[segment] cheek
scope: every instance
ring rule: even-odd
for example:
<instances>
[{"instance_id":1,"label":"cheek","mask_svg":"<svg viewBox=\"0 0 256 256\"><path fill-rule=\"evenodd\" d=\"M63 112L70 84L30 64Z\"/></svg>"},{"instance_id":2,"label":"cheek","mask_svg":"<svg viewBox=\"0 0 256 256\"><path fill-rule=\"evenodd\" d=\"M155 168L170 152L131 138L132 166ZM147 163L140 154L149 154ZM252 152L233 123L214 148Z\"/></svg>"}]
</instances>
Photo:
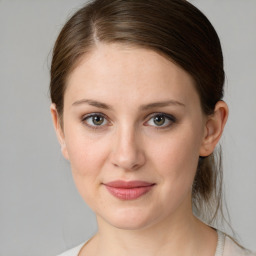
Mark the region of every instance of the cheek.
<instances>
[{"instance_id":1,"label":"cheek","mask_svg":"<svg viewBox=\"0 0 256 256\"><path fill-rule=\"evenodd\" d=\"M198 163L200 144L200 133L193 129L179 129L178 131L165 138L154 151L151 153L155 160L155 167L158 171L163 181L166 185L164 188L170 192L177 194L181 191L187 191L191 189L196 171Z\"/></svg>"},{"instance_id":2,"label":"cheek","mask_svg":"<svg viewBox=\"0 0 256 256\"><path fill-rule=\"evenodd\" d=\"M188 166L193 167L199 156L200 144L201 139L200 134L196 134L195 130L183 129L183 132L181 129L168 136L163 137L161 142L159 141L157 148L152 146L154 150L152 155L156 155L160 162L168 166Z\"/></svg>"},{"instance_id":3,"label":"cheek","mask_svg":"<svg viewBox=\"0 0 256 256\"><path fill-rule=\"evenodd\" d=\"M95 175L95 173L99 171L99 168L103 163L107 156L106 148L106 144L104 147L100 143L96 143L92 141L88 140L81 140L81 137L77 142L73 136L72 141L72 142L67 144L67 150L69 155L69 159L71 164L72 170L76 175L82 176Z\"/></svg>"},{"instance_id":4,"label":"cheek","mask_svg":"<svg viewBox=\"0 0 256 256\"><path fill-rule=\"evenodd\" d=\"M83 129L79 128L76 129L71 127L66 127L66 133L65 140L73 177L79 191L82 195L85 194L83 190L84 190L96 184L99 184L101 178L100 174L104 164L108 156L108 147L109 143L107 139L103 137L89 136L87 132L86 134Z\"/></svg>"},{"instance_id":5,"label":"cheek","mask_svg":"<svg viewBox=\"0 0 256 256\"><path fill-rule=\"evenodd\" d=\"M106 150L107 144L106 139L96 134L96 131L94 135L93 132L89 133L81 124L71 120L71 121L67 120L65 128L65 139L69 160L73 171L82 176L90 174L95 168L99 164L100 164L104 157Z\"/></svg>"},{"instance_id":6,"label":"cheek","mask_svg":"<svg viewBox=\"0 0 256 256\"><path fill-rule=\"evenodd\" d=\"M162 207L166 208L166 202L168 202L168 212L173 212L177 210L182 205L181 209L190 207L191 198L192 192L192 187L197 168L198 158L197 154L195 154L195 148L191 145L192 141L187 140L183 141L179 140L177 137L176 139L169 142L168 146L163 147L159 152L158 158L158 162L161 163L160 168L154 167L158 170L160 178L159 195L158 200Z\"/></svg>"},{"instance_id":7,"label":"cheek","mask_svg":"<svg viewBox=\"0 0 256 256\"><path fill-rule=\"evenodd\" d=\"M102 171L105 161L107 157L107 143L99 142L97 142L88 137L85 137L77 135L70 136L71 140L67 140L67 148L69 156L69 160L71 165L72 174L74 182L79 193L85 202L95 211L95 196L98 200L102 200L99 191L100 184L102 181Z\"/></svg>"}]
</instances>

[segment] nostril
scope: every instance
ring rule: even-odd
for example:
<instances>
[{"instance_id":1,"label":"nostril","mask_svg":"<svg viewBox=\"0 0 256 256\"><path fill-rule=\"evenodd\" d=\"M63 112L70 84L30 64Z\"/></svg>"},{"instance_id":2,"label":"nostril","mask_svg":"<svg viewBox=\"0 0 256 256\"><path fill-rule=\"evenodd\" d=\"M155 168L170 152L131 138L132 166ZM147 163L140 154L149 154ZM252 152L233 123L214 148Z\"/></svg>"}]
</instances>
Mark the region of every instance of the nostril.
<instances>
[{"instance_id":1,"label":"nostril","mask_svg":"<svg viewBox=\"0 0 256 256\"><path fill-rule=\"evenodd\" d=\"M145 163L145 158L143 154L138 152L136 155L128 157L127 155L126 158L123 158L117 155L113 156L112 161L113 166L120 168L126 171L130 171L137 170L142 167Z\"/></svg>"},{"instance_id":2,"label":"nostril","mask_svg":"<svg viewBox=\"0 0 256 256\"><path fill-rule=\"evenodd\" d=\"M125 126L125 128L123 129L118 130L118 132L115 137L113 141L113 146L112 151L110 157L111 163L112 161L113 166L121 168L121 169L129 171L130 170L136 170L138 169L144 164L145 160L143 148L141 144L139 143L139 139L138 135L135 131L135 130Z\"/></svg>"}]
</instances>

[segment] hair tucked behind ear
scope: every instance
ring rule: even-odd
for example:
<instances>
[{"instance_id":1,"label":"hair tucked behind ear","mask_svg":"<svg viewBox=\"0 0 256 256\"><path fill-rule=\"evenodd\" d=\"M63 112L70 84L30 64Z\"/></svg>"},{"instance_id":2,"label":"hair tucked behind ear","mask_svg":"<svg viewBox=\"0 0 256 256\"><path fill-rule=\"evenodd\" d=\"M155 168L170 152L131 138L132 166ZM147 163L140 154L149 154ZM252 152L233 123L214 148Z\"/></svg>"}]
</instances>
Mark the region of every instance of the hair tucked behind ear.
<instances>
[{"instance_id":1,"label":"hair tucked behind ear","mask_svg":"<svg viewBox=\"0 0 256 256\"><path fill-rule=\"evenodd\" d=\"M56 104L57 110L60 116L62 115L65 89L68 76L72 70L78 63L82 56L89 52L98 43L117 43L133 45L148 48L156 51L181 67L191 75L195 82L195 87L199 95L203 112L207 115L213 114L215 105L223 96L224 73L222 52L220 42L216 32L210 22L200 11L187 1L179 0L94 0L76 12L64 26L57 40L54 48L51 69L51 79L50 88L52 101ZM200 158L193 188L193 203L195 211L199 216L207 217L207 221L212 220L216 217L217 211L221 208L222 180L221 158L216 161L217 155L211 155L204 158Z\"/></svg>"}]
</instances>

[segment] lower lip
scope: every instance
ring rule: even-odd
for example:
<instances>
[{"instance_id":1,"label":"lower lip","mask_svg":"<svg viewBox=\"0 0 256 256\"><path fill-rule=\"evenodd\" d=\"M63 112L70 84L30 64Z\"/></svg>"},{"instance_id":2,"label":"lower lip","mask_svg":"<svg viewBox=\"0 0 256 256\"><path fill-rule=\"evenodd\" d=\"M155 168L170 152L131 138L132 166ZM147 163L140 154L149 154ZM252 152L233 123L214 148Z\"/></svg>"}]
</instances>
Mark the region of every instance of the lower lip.
<instances>
[{"instance_id":1,"label":"lower lip","mask_svg":"<svg viewBox=\"0 0 256 256\"><path fill-rule=\"evenodd\" d=\"M105 185L107 189L111 194L117 198L124 200L133 200L138 198L144 195L150 191L153 187L153 185L141 187L129 188L118 188Z\"/></svg>"}]
</instances>

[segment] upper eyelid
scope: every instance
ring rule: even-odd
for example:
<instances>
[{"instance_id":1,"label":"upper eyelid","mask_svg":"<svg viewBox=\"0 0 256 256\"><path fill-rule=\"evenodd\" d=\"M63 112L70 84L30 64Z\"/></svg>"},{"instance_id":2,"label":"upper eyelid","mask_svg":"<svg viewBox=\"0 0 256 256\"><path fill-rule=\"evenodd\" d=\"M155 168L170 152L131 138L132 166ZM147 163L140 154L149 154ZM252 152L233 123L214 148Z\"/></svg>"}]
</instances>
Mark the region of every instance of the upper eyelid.
<instances>
[{"instance_id":1,"label":"upper eyelid","mask_svg":"<svg viewBox=\"0 0 256 256\"><path fill-rule=\"evenodd\" d=\"M177 118L174 116L170 114L159 112L161 113L153 113L149 115L149 117L145 123L144 121L144 125L154 127L152 128L159 129L168 129L168 128L173 126L177 121ZM153 117L160 115L158 116L164 116L167 120L168 118L169 124L161 125L163 126L158 126L147 124Z\"/></svg>"},{"instance_id":2,"label":"upper eyelid","mask_svg":"<svg viewBox=\"0 0 256 256\"><path fill-rule=\"evenodd\" d=\"M156 113L152 113L147 116L147 118L151 119L152 117L156 116L161 115L168 118L173 121L176 121L176 117L171 114L169 114L161 112L154 112Z\"/></svg>"},{"instance_id":3,"label":"upper eyelid","mask_svg":"<svg viewBox=\"0 0 256 256\"><path fill-rule=\"evenodd\" d=\"M154 112L152 113L151 113L147 115L146 115L145 119L151 117L158 115L161 115L175 119L176 119L172 114L168 114L163 112ZM109 119L108 116L103 113L99 112L91 112L93 113L89 113L82 116L82 118L85 118L97 115L105 117L107 119Z\"/></svg>"},{"instance_id":4,"label":"upper eyelid","mask_svg":"<svg viewBox=\"0 0 256 256\"><path fill-rule=\"evenodd\" d=\"M94 112L92 113L86 114L82 116L82 120L86 120L84 119L95 116L101 116L107 119L108 120L109 119L105 114L101 113Z\"/></svg>"},{"instance_id":5,"label":"upper eyelid","mask_svg":"<svg viewBox=\"0 0 256 256\"><path fill-rule=\"evenodd\" d=\"M111 123L108 118L105 114L101 113L93 112L95 113L91 113L83 115L81 119L81 122L88 127L92 128L93 129L102 129L106 126L110 126L111 124ZM108 123L104 125L92 125L87 123L86 121L89 117L90 118L94 116L100 116L104 118L105 118Z\"/></svg>"},{"instance_id":6,"label":"upper eyelid","mask_svg":"<svg viewBox=\"0 0 256 256\"><path fill-rule=\"evenodd\" d=\"M147 123L151 118L155 117L153 116L161 115L169 119L170 121L175 122L177 121L176 117L171 114L169 114L162 112L156 112L148 114L145 118ZM82 121L84 121L88 118L95 116L101 116L105 118L110 124L111 122L108 116L107 117L104 113L96 112L92 112L94 113L89 113L82 116Z\"/></svg>"}]
</instances>

